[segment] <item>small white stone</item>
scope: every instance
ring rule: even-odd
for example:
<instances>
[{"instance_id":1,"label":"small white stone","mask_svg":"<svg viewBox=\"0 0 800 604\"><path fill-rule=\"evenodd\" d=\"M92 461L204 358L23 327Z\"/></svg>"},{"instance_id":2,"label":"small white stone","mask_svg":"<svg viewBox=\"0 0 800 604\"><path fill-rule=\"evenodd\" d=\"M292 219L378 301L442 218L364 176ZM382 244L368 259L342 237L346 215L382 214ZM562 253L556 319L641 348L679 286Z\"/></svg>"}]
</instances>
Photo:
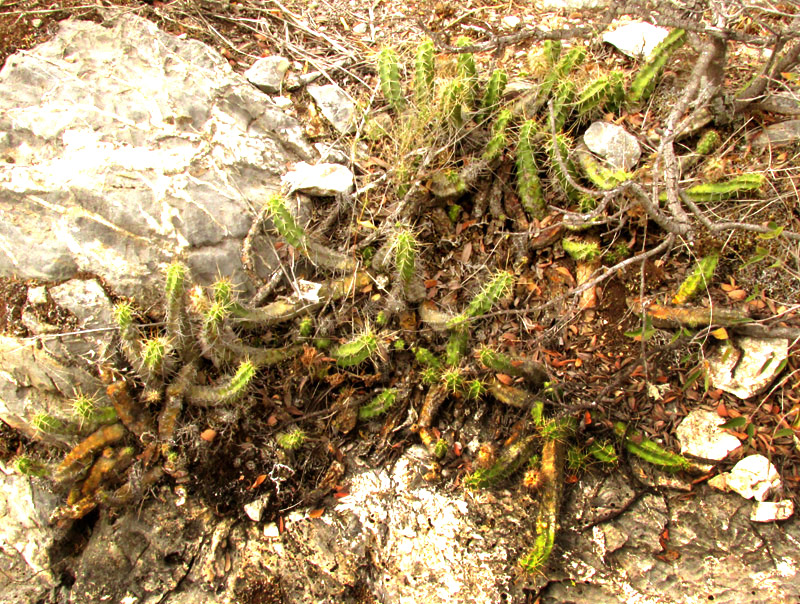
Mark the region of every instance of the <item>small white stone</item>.
<instances>
[{"instance_id":1,"label":"small white stone","mask_svg":"<svg viewBox=\"0 0 800 604\"><path fill-rule=\"evenodd\" d=\"M753 506L750 517L751 521L758 522L771 522L785 520L792 516L794 509L793 501L788 499L775 502L756 502Z\"/></svg>"},{"instance_id":2,"label":"small white stone","mask_svg":"<svg viewBox=\"0 0 800 604\"><path fill-rule=\"evenodd\" d=\"M603 36L603 41L613 45L626 55L636 58L646 58L652 51L668 34L670 30L644 22L634 22L622 26L610 32L606 32Z\"/></svg>"},{"instance_id":3,"label":"small white stone","mask_svg":"<svg viewBox=\"0 0 800 604\"><path fill-rule=\"evenodd\" d=\"M339 164L327 163L322 163L311 165L305 162L298 162L293 169L284 175L283 180L289 187L289 192L301 191L313 196L333 196L339 193L348 193L354 185L354 175L348 168Z\"/></svg>"},{"instance_id":4,"label":"small white stone","mask_svg":"<svg viewBox=\"0 0 800 604\"><path fill-rule=\"evenodd\" d=\"M243 508L246 514L252 521L257 522L261 520L265 508L269 500L269 495L261 498L244 505Z\"/></svg>"},{"instance_id":5,"label":"small white stone","mask_svg":"<svg viewBox=\"0 0 800 604\"><path fill-rule=\"evenodd\" d=\"M741 443L738 438L719 427L726 421L714 412L700 409L696 409L689 413L681 422L676 431L676 435L681 443L681 453L713 460L722 460L732 451L740 447ZM705 469L711 469L706 464Z\"/></svg>"},{"instance_id":6,"label":"small white stone","mask_svg":"<svg viewBox=\"0 0 800 604\"><path fill-rule=\"evenodd\" d=\"M507 28L512 29L516 27L521 23L521 19L519 17L512 15L507 15L502 20L502 25Z\"/></svg>"},{"instance_id":7,"label":"small white stone","mask_svg":"<svg viewBox=\"0 0 800 604\"><path fill-rule=\"evenodd\" d=\"M32 287L28 289L27 297L28 301L31 305L35 305L46 304L48 300L46 288L43 286L39 286L37 287Z\"/></svg>"},{"instance_id":8,"label":"small white stone","mask_svg":"<svg viewBox=\"0 0 800 604\"><path fill-rule=\"evenodd\" d=\"M288 97L282 96L275 96L271 98L277 107L284 108L292 105L293 103L292 99Z\"/></svg>"},{"instance_id":9,"label":"small white stone","mask_svg":"<svg viewBox=\"0 0 800 604\"><path fill-rule=\"evenodd\" d=\"M263 537L270 539L276 539L280 537L280 532L277 524L273 522L265 525L263 531Z\"/></svg>"},{"instance_id":10,"label":"small white stone","mask_svg":"<svg viewBox=\"0 0 800 604\"><path fill-rule=\"evenodd\" d=\"M367 24L362 22L360 22L354 25L352 30L354 34L361 35L365 34L367 30Z\"/></svg>"},{"instance_id":11,"label":"small white stone","mask_svg":"<svg viewBox=\"0 0 800 604\"><path fill-rule=\"evenodd\" d=\"M788 354L788 339L740 337L727 342L708 356L707 361L709 378L714 387L721 389L743 399L747 399L759 393L769 386Z\"/></svg>"},{"instance_id":12,"label":"small white stone","mask_svg":"<svg viewBox=\"0 0 800 604\"><path fill-rule=\"evenodd\" d=\"M758 501L765 501L771 492L781 488L781 479L775 467L765 456L756 454L744 458L735 465L725 478L725 482L728 489L736 492L746 499L754 499Z\"/></svg>"},{"instance_id":13,"label":"small white stone","mask_svg":"<svg viewBox=\"0 0 800 604\"><path fill-rule=\"evenodd\" d=\"M289 61L285 57L277 56L271 56L258 59L244 74L245 78L255 86L264 91L270 93L274 93L279 92L283 78L289 67Z\"/></svg>"}]
</instances>

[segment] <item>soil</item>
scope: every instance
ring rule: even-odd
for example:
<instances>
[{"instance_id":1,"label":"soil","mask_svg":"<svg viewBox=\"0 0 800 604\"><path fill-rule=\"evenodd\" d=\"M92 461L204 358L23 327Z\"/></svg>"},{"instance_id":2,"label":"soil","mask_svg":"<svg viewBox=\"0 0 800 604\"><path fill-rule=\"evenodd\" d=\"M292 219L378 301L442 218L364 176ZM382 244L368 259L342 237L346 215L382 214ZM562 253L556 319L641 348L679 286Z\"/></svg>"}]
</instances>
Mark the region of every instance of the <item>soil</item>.
<instances>
[{"instance_id":1,"label":"soil","mask_svg":"<svg viewBox=\"0 0 800 604\"><path fill-rule=\"evenodd\" d=\"M674 428L697 405L711 406L727 417L745 416L758 428L753 435L741 434L745 451L767 454L776 464L795 501L800 493L800 456L791 438L774 436L800 416L800 359L795 342L786 369L768 393L754 401L743 401L688 378L703 362L704 341L671 341L672 334L659 332L648 342L626 335L640 327L640 301L669 299L698 258L708 250L724 248L724 256L704 303L748 309L757 319L778 316L788 326L798 326L798 249L737 232L731 240L702 236L693 244L622 270L597 288L597 299L582 311L569 296L560 305L531 312L575 287L578 265L557 243L541 248L523 262L509 234L519 227L518 221L475 220L475 194L459 199L454 221L447 217L448 205L424 208L416 223L427 299L443 309L463 309L489 272L505 268L519 273L515 291L474 327L472 341L543 364L562 390L549 413L576 417L582 440L610 438L612 421L625 421L675 451ZM377 358L352 371L339 368L327 353L310 347L297 360L270 370L234 414L191 411L183 418L179 441L188 464L188 489L209 502L219 515L243 515L242 505L271 493L264 520L279 520L286 511L301 505L324 506L325 498L347 490L335 468L349 456L364 456L385 464L418 437L402 427L410 409L419 409L423 396L419 367L410 351L391 354L392 363ZM502 17L525 16L526 7L499 8L488 2L466 1L454 12L447 3L383 2L366 7L346 1L288 2L267 20L250 3L205 2L114 1L174 32L209 42L241 73L257 57L281 52L300 63L300 69L323 69L355 98L367 102L377 82L371 56L380 45L393 44L408 54L426 31L452 41L462 33L487 39L507 31ZM702 166L703 174L760 171L770 174L771 189L765 195L709 210L726 218L776 223L800 232L800 170L792 151L764 159L742 143L746 124L736 123L722 135L727 142L720 156ZM47 40L64 18L102 20L101 9L76 0L53 3L22 0L4 5L0 21L0 60ZM441 409L433 426L450 447L441 465L450 471L445 488L457 486L475 461L460 458L458 420L479 404L488 406L497 445L510 440L522 413L491 401L477 403L455 395ZM0 279L0 332L17 337L30 336L20 319L26 308L35 310L37 319L69 330L74 323L52 305L34 307L27 304L27 284L8 277ZM380 421L348 428L348 414L378 386L396 386L411 380L410 396ZM605 245L614 239L636 252L654 248L664 236L632 208L617 231L596 228L591 233ZM403 314L381 344L393 347L400 340L441 353L446 339ZM477 56L480 66L501 65L513 74L527 70L525 55L532 41ZM357 324L371 311L369 297L386 294L369 288L342 304L330 322ZM315 141L333 141L333 132L307 108L312 106L302 91L294 94L299 118L306 120ZM308 436L301 451L285 451L275 444L275 434L298 428ZM278 587L255 585L241 596L243 602L281 602ZM386 140L370 144L375 165L358 165L362 178L394 156ZM632 67L632 62L595 45L590 60L604 67ZM6 460L23 446L17 434L0 424L0 454ZM380 221L386 217L380 192L366 197L363 222ZM656 130L663 118L653 106L653 115L623 114L618 121L639 129L646 118ZM540 22L556 27L590 18L590 12L541 16ZM761 246L782 263L770 269L764 262L743 266ZM268 345L285 342L292 334L278 330L257 336ZM677 87L686 76L686 63L677 63L670 75ZM319 218L337 210L335 200L325 200L315 210ZM486 374L472 358L468 360L467 377ZM371 230L352 227L346 236L364 239ZM290 37L279 35L281 21L292 25ZM209 428L217 432L210 442L199 435ZM649 395L648 383L659 386L659 396ZM260 18L263 25L254 31L250 18ZM510 157L504 163L509 174L514 169ZM744 80L747 69L732 72ZM346 67L333 67L344 56ZM552 202L559 192L547 190ZM302 17L308 29L296 27ZM569 482L580 469L571 468Z\"/></svg>"}]
</instances>

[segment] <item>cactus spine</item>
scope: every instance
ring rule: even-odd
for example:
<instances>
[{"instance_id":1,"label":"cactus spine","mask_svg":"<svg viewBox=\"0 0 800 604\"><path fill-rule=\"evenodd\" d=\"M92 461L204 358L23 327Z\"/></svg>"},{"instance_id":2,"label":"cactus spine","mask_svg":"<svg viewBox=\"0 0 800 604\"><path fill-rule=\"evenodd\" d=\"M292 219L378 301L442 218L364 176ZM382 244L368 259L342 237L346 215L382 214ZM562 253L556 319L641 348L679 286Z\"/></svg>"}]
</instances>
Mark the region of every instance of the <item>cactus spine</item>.
<instances>
[{"instance_id":1,"label":"cactus spine","mask_svg":"<svg viewBox=\"0 0 800 604\"><path fill-rule=\"evenodd\" d=\"M268 212L275 228L282 237L291 245L296 248L303 250L305 246L305 232L297 223L294 217L289 210L285 198L281 195L276 193L269 196L266 202Z\"/></svg>"},{"instance_id":2,"label":"cactus spine","mask_svg":"<svg viewBox=\"0 0 800 604\"><path fill-rule=\"evenodd\" d=\"M466 101L470 106L474 106L475 101L478 97L479 89L478 75L473 53L459 53L457 61L457 77L466 84ZM462 36L456 40L456 47L469 46L472 42L469 38Z\"/></svg>"},{"instance_id":3,"label":"cactus spine","mask_svg":"<svg viewBox=\"0 0 800 604\"><path fill-rule=\"evenodd\" d=\"M750 191L756 191L762 187L766 181L765 175L760 173L746 173L722 182L697 185L686 190L685 193L691 200L697 203L720 201L730 199L740 193ZM666 192L659 196L661 200L666 200Z\"/></svg>"},{"instance_id":4,"label":"cactus spine","mask_svg":"<svg viewBox=\"0 0 800 604\"><path fill-rule=\"evenodd\" d=\"M218 386L205 386L195 385L186 389L186 401L196 406L207 407L232 403L242 398L247 391L256 373L256 364L246 359L240 365L234 375L224 379Z\"/></svg>"},{"instance_id":5,"label":"cactus spine","mask_svg":"<svg viewBox=\"0 0 800 604\"><path fill-rule=\"evenodd\" d=\"M606 99L611 88L611 83L610 79L607 75L603 75L588 83L581 91L578 96L576 103L577 110L579 115L583 116L601 105Z\"/></svg>"},{"instance_id":6,"label":"cactus spine","mask_svg":"<svg viewBox=\"0 0 800 604\"><path fill-rule=\"evenodd\" d=\"M693 271L685 278L678 291L672 300L673 304L684 304L692 299L701 291L706 290L711 282L715 270L718 263L719 257L717 253L713 253L701 259L697 264Z\"/></svg>"},{"instance_id":7,"label":"cactus spine","mask_svg":"<svg viewBox=\"0 0 800 604\"><path fill-rule=\"evenodd\" d=\"M347 367L357 365L364 361L374 353L378 347L378 341L376 336L368 326L364 332L347 342L339 346L334 352L334 356L337 360L338 366Z\"/></svg>"}]
</instances>

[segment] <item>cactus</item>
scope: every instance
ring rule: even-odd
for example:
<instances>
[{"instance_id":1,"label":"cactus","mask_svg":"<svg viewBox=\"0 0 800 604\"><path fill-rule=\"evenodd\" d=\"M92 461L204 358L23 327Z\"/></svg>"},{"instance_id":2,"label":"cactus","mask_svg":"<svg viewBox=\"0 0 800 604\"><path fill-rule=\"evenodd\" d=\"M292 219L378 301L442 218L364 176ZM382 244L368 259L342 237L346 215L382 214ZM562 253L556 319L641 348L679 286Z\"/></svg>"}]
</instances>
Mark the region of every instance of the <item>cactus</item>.
<instances>
[{"instance_id":1,"label":"cactus","mask_svg":"<svg viewBox=\"0 0 800 604\"><path fill-rule=\"evenodd\" d=\"M629 89L627 99L629 104L636 104L649 98L655 88L657 80L672 53L680 47L686 40L686 32L681 29L675 29L662 40L651 53L646 62L640 69Z\"/></svg>"},{"instance_id":2,"label":"cactus","mask_svg":"<svg viewBox=\"0 0 800 604\"><path fill-rule=\"evenodd\" d=\"M452 367L458 365L466 353L469 336L469 331L462 325L452 330L450 337L446 346L445 355L445 364Z\"/></svg>"},{"instance_id":3,"label":"cactus","mask_svg":"<svg viewBox=\"0 0 800 604\"><path fill-rule=\"evenodd\" d=\"M554 175L559 186L571 201L577 201L580 197L580 192L571 185L566 175L577 181L577 172L575 166L570 158L571 140L566 136L561 134L557 134L548 147L550 153L551 165ZM557 161L560 156L567 171L566 174L562 167L562 162Z\"/></svg>"},{"instance_id":4,"label":"cactus","mask_svg":"<svg viewBox=\"0 0 800 604\"><path fill-rule=\"evenodd\" d=\"M562 247L573 259L579 262L596 260L599 257L600 251L599 245L595 242L585 242L565 237L562 241Z\"/></svg>"},{"instance_id":5,"label":"cactus","mask_svg":"<svg viewBox=\"0 0 800 604\"><path fill-rule=\"evenodd\" d=\"M498 114L492 128L493 132L492 137L487 145L482 157L485 161L490 162L500 158L507 146L507 141L506 130L512 118L512 114L510 110L501 110Z\"/></svg>"},{"instance_id":6,"label":"cactus","mask_svg":"<svg viewBox=\"0 0 800 604\"><path fill-rule=\"evenodd\" d=\"M165 369L168 351L170 347L168 339L162 336L149 339L144 342L142 356L143 364L147 371L154 375L161 375Z\"/></svg>"},{"instance_id":7,"label":"cactus","mask_svg":"<svg viewBox=\"0 0 800 604\"><path fill-rule=\"evenodd\" d=\"M538 174L538 167L535 160L531 140L532 133L538 127L534 121L529 120L524 122L520 129L516 152L516 160L517 190L521 204L530 217L541 219L546 215L547 207L543 194L541 183Z\"/></svg>"},{"instance_id":8,"label":"cactus","mask_svg":"<svg viewBox=\"0 0 800 604\"><path fill-rule=\"evenodd\" d=\"M456 79L448 83L443 90L440 104L441 110L441 114L446 122L455 128L459 128L464 124L463 109L463 105L465 97L464 83L460 80Z\"/></svg>"},{"instance_id":9,"label":"cactus","mask_svg":"<svg viewBox=\"0 0 800 604\"><path fill-rule=\"evenodd\" d=\"M587 149L581 147L576 152L578 164L584 174L594 185L603 190L610 190L631 179L634 175L623 170L611 170L601 165Z\"/></svg>"},{"instance_id":10,"label":"cactus","mask_svg":"<svg viewBox=\"0 0 800 604\"><path fill-rule=\"evenodd\" d=\"M600 442L595 440L587 447L587 452L601 462L605 464L614 465L618 462L618 457L613 444L606 442Z\"/></svg>"},{"instance_id":11,"label":"cactus","mask_svg":"<svg viewBox=\"0 0 800 604\"><path fill-rule=\"evenodd\" d=\"M627 425L621 421L614 424L614 431L616 435L622 439L625 447L628 451L644 460L665 470L673 472L688 468L690 464L688 460L680 455L673 453L667 451L653 441L632 430L629 430Z\"/></svg>"},{"instance_id":12,"label":"cactus","mask_svg":"<svg viewBox=\"0 0 800 604\"><path fill-rule=\"evenodd\" d=\"M605 110L616 114L622 106L625 100L625 92L624 83L625 77L623 73L619 71L612 71L609 75L609 89L604 106Z\"/></svg>"},{"instance_id":13,"label":"cactus","mask_svg":"<svg viewBox=\"0 0 800 604\"><path fill-rule=\"evenodd\" d=\"M483 118L487 118L496 111L499 106L508 78L506 72L501 69L495 69L488 80L481 104Z\"/></svg>"},{"instance_id":14,"label":"cactus","mask_svg":"<svg viewBox=\"0 0 800 604\"><path fill-rule=\"evenodd\" d=\"M299 333L301 337L307 338L311 336L313 332L313 321L310 317L306 317L301 320L299 327Z\"/></svg>"},{"instance_id":15,"label":"cactus","mask_svg":"<svg viewBox=\"0 0 800 604\"><path fill-rule=\"evenodd\" d=\"M364 420L372 419L384 413L392 407L396 400L398 392L397 388L388 388L376 396L368 403L362 406L359 410L359 419Z\"/></svg>"},{"instance_id":16,"label":"cactus","mask_svg":"<svg viewBox=\"0 0 800 604\"><path fill-rule=\"evenodd\" d=\"M68 430L67 425L62 421L54 417L44 413L37 413L32 419L31 424L37 431L46 434L65 434Z\"/></svg>"},{"instance_id":17,"label":"cactus","mask_svg":"<svg viewBox=\"0 0 800 604\"><path fill-rule=\"evenodd\" d=\"M429 39L424 39L419 44L415 55L413 88L415 101L419 109L428 106L433 95L434 83L434 47L433 42Z\"/></svg>"},{"instance_id":18,"label":"cactus","mask_svg":"<svg viewBox=\"0 0 800 604\"><path fill-rule=\"evenodd\" d=\"M719 257L718 253L713 253L706 256L699 261L693 271L686 277L672 301L673 304L684 304L692 299L701 291L706 290L711 282L714 272L718 263Z\"/></svg>"},{"instance_id":19,"label":"cactus","mask_svg":"<svg viewBox=\"0 0 800 604\"><path fill-rule=\"evenodd\" d=\"M21 474L33 477L41 478L49 475L49 468L44 464L25 456L20 456L15 460L14 465L15 469Z\"/></svg>"},{"instance_id":20,"label":"cactus","mask_svg":"<svg viewBox=\"0 0 800 604\"><path fill-rule=\"evenodd\" d=\"M399 225L395 228L393 245L394 251L394 264L398 274L404 285L408 285L416 275L415 266L417 247L417 241L411 229Z\"/></svg>"},{"instance_id":21,"label":"cactus","mask_svg":"<svg viewBox=\"0 0 800 604\"><path fill-rule=\"evenodd\" d=\"M222 379L219 385L213 386L194 385L187 388L185 394L187 402L195 406L208 407L232 403L242 398L246 393L256 374L256 364L249 360L241 362L236 372L231 376Z\"/></svg>"},{"instance_id":22,"label":"cactus","mask_svg":"<svg viewBox=\"0 0 800 604\"><path fill-rule=\"evenodd\" d=\"M611 81L608 75L603 75L589 82L581 91L578 96L576 103L577 111L580 116L584 116L605 102L612 86Z\"/></svg>"},{"instance_id":23,"label":"cactus","mask_svg":"<svg viewBox=\"0 0 800 604\"><path fill-rule=\"evenodd\" d=\"M705 156L710 154L720 146L721 140L719 133L713 130L710 130L704 134L698 142L695 151L699 155Z\"/></svg>"},{"instance_id":24,"label":"cactus","mask_svg":"<svg viewBox=\"0 0 800 604\"><path fill-rule=\"evenodd\" d=\"M213 297L214 301L223 307L227 307L233 303L233 297L234 289L231 281L227 278L221 278L212 284Z\"/></svg>"},{"instance_id":25,"label":"cactus","mask_svg":"<svg viewBox=\"0 0 800 604\"><path fill-rule=\"evenodd\" d=\"M279 433L276 437L276 441L279 446L285 450L290 451L295 451L302 447L306 439L306 435L304 431L298 428L297 428L289 432Z\"/></svg>"},{"instance_id":26,"label":"cactus","mask_svg":"<svg viewBox=\"0 0 800 604\"><path fill-rule=\"evenodd\" d=\"M441 377L441 381L449 392L454 393L461 392L464 387L464 383L463 372L456 367L452 367L442 372Z\"/></svg>"},{"instance_id":27,"label":"cactus","mask_svg":"<svg viewBox=\"0 0 800 604\"><path fill-rule=\"evenodd\" d=\"M543 51L546 59L549 66L553 66L557 63L561 53L562 48L562 44L560 40L545 40L543 43Z\"/></svg>"},{"instance_id":28,"label":"cactus","mask_svg":"<svg viewBox=\"0 0 800 604\"><path fill-rule=\"evenodd\" d=\"M441 363L431 351L423 347L415 347L413 350L417 362L426 367L429 367L437 370L441 367Z\"/></svg>"},{"instance_id":29,"label":"cactus","mask_svg":"<svg viewBox=\"0 0 800 604\"><path fill-rule=\"evenodd\" d=\"M578 65L584 60L586 52L582 46L577 46L572 48L565 54L561 58L557 65L548 71L540 85L531 113L535 113L540 108L544 106L556 86Z\"/></svg>"},{"instance_id":30,"label":"cactus","mask_svg":"<svg viewBox=\"0 0 800 604\"><path fill-rule=\"evenodd\" d=\"M292 246L299 249L304 249L305 243L305 232L297 223L294 217L289 210L285 199L282 195L275 193L268 197L266 203L268 212L275 228L282 237Z\"/></svg>"},{"instance_id":31,"label":"cactus","mask_svg":"<svg viewBox=\"0 0 800 604\"><path fill-rule=\"evenodd\" d=\"M166 306L166 322L167 336L172 344L183 356L192 344L190 340L190 327L186 309L186 295L189 272L187 265L174 260L167 268L165 284Z\"/></svg>"},{"instance_id":32,"label":"cactus","mask_svg":"<svg viewBox=\"0 0 800 604\"><path fill-rule=\"evenodd\" d=\"M360 364L373 354L378 349L378 341L376 336L368 326L362 333L349 341L341 345L334 351L333 355L337 360L337 364L342 367L347 367Z\"/></svg>"},{"instance_id":33,"label":"cactus","mask_svg":"<svg viewBox=\"0 0 800 604\"><path fill-rule=\"evenodd\" d=\"M471 474L465 477L464 484L467 488L473 489L484 488L495 485L503 479L508 477L525 464L530 458L536 443L536 435L529 435L520 439L505 450L490 468L476 470Z\"/></svg>"},{"instance_id":34,"label":"cactus","mask_svg":"<svg viewBox=\"0 0 800 604\"><path fill-rule=\"evenodd\" d=\"M573 82L566 80L558 84L553 101L553 108L555 127L556 131L561 131L567 119L571 113L573 108L573 101L575 94L575 86Z\"/></svg>"},{"instance_id":35,"label":"cactus","mask_svg":"<svg viewBox=\"0 0 800 604\"><path fill-rule=\"evenodd\" d=\"M756 191L762 187L766 181L765 175L760 173L749 173L742 174L724 182L702 184L690 188L683 192L695 203L711 202L727 200L734 197L740 193L750 191ZM666 191L659 196L662 201L666 200Z\"/></svg>"},{"instance_id":36,"label":"cactus","mask_svg":"<svg viewBox=\"0 0 800 604\"><path fill-rule=\"evenodd\" d=\"M54 477L58 482L72 477L84 467L87 458L106 447L123 439L127 432L121 423L118 423L102 427L91 434L72 449L54 471Z\"/></svg>"},{"instance_id":37,"label":"cactus","mask_svg":"<svg viewBox=\"0 0 800 604\"><path fill-rule=\"evenodd\" d=\"M479 91L478 75L473 53L459 53L457 61L457 77L466 84L466 97L465 101L471 106L473 106L477 98ZM471 45L472 41L469 38L462 36L456 40L455 46L460 47Z\"/></svg>"},{"instance_id":38,"label":"cactus","mask_svg":"<svg viewBox=\"0 0 800 604\"><path fill-rule=\"evenodd\" d=\"M402 94L399 76L398 57L396 52L390 48L384 48L378 55L378 71L380 82L381 90L386 100L392 108L398 111L404 107L405 101Z\"/></svg>"},{"instance_id":39,"label":"cactus","mask_svg":"<svg viewBox=\"0 0 800 604\"><path fill-rule=\"evenodd\" d=\"M521 357L507 355L483 346L478 353L478 357L482 364L491 370L513 376L522 377L531 385L538 388L549 379L547 372L542 366L537 363Z\"/></svg>"},{"instance_id":40,"label":"cactus","mask_svg":"<svg viewBox=\"0 0 800 604\"><path fill-rule=\"evenodd\" d=\"M479 379L474 379L466 382L465 389L467 398L473 400L480 400L487 392L487 388L485 383Z\"/></svg>"},{"instance_id":41,"label":"cactus","mask_svg":"<svg viewBox=\"0 0 800 604\"><path fill-rule=\"evenodd\" d=\"M501 299L509 293L514 282L514 276L510 273L506 271L499 271L487 282L486 282L477 295L473 297L468 306L461 314L448 321L448 327L454 327L463 324L467 319L478 317L486 313Z\"/></svg>"},{"instance_id":42,"label":"cactus","mask_svg":"<svg viewBox=\"0 0 800 604\"><path fill-rule=\"evenodd\" d=\"M117 415L113 406L109 406L99 407L96 400L83 394L80 394L73 399L72 404L73 414L79 418L81 423L86 422L90 424L108 424L117 421Z\"/></svg>"}]
</instances>

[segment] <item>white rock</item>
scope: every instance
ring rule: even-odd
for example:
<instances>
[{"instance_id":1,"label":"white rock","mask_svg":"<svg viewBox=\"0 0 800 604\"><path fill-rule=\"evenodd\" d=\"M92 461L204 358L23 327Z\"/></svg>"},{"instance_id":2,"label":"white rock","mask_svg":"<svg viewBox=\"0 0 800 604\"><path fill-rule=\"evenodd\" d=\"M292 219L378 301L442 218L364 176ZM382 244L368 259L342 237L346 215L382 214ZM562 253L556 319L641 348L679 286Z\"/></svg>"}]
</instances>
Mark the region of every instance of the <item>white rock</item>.
<instances>
[{"instance_id":1,"label":"white rock","mask_svg":"<svg viewBox=\"0 0 800 604\"><path fill-rule=\"evenodd\" d=\"M626 55L636 58L646 58L652 51L669 33L668 29L643 22L634 22L622 26L603 35L603 41L613 45Z\"/></svg>"},{"instance_id":2,"label":"white rock","mask_svg":"<svg viewBox=\"0 0 800 604\"><path fill-rule=\"evenodd\" d=\"M707 359L709 377L712 385L743 399L749 398L764 390L773 380L779 368L788 355L788 339L766 338L738 337L719 347Z\"/></svg>"},{"instance_id":3,"label":"white rock","mask_svg":"<svg viewBox=\"0 0 800 604\"><path fill-rule=\"evenodd\" d=\"M681 444L681 453L713 460L722 460L732 451L742 446L739 439L719 428L726 420L713 412L708 410L696 409L689 413L682 421L676 430L676 434ZM711 466L704 464L703 468L707 471Z\"/></svg>"},{"instance_id":4,"label":"white rock","mask_svg":"<svg viewBox=\"0 0 800 604\"><path fill-rule=\"evenodd\" d=\"M280 108L285 108L290 106L294 103L291 98L283 96L273 96L272 99L275 105Z\"/></svg>"},{"instance_id":5,"label":"white rock","mask_svg":"<svg viewBox=\"0 0 800 604\"><path fill-rule=\"evenodd\" d=\"M781 488L781 479L775 467L765 456L756 454L748 456L737 463L730 472L718 476L709 481L709 485L715 488L736 492L746 499L755 499L762 502L769 496L770 492Z\"/></svg>"},{"instance_id":6,"label":"white rock","mask_svg":"<svg viewBox=\"0 0 800 604\"><path fill-rule=\"evenodd\" d=\"M339 164L329 163L322 163L311 165L305 162L298 162L293 169L284 175L283 180L288 187L290 192L301 191L313 196L331 196L341 193L348 193L354 185L354 175L348 168Z\"/></svg>"},{"instance_id":7,"label":"white rock","mask_svg":"<svg viewBox=\"0 0 800 604\"><path fill-rule=\"evenodd\" d=\"M771 522L785 520L792 516L794 509L794 505L792 500L787 499L775 502L755 502L751 511L750 520L756 522Z\"/></svg>"},{"instance_id":8,"label":"white rock","mask_svg":"<svg viewBox=\"0 0 800 604\"><path fill-rule=\"evenodd\" d=\"M354 34L358 35L362 35L366 33L367 29L367 24L362 22L360 22L354 25L352 30Z\"/></svg>"},{"instance_id":9,"label":"white rock","mask_svg":"<svg viewBox=\"0 0 800 604\"><path fill-rule=\"evenodd\" d=\"M641 148L636 138L620 126L608 122L598 121L591 124L583 136L584 143L594 153L605 159L613 169L628 171L635 166L641 155Z\"/></svg>"},{"instance_id":10,"label":"white rock","mask_svg":"<svg viewBox=\"0 0 800 604\"><path fill-rule=\"evenodd\" d=\"M37 287L30 287L28 290L27 297L29 304L34 305L46 304L48 300L45 286L39 286Z\"/></svg>"},{"instance_id":11,"label":"white rock","mask_svg":"<svg viewBox=\"0 0 800 604\"><path fill-rule=\"evenodd\" d=\"M244 74L245 78L257 87L265 92L271 93L275 93L280 91L282 81L290 65L289 61L285 57L277 56L271 56L258 59Z\"/></svg>"},{"instance_id":12,"label":"white rock","mask_svg":"<svg viewBox=\"0 0 800 604\"><path fill-rule=\"evenodd\" d=\"M509 15L502 18L502 25L508 29L512 29L516 27L521 23L521 19L518 17L513 15Z\"/></svg>"},{"instance_id":13,"label":"white rock","mask_svg":"<svg viewBox=\"0 0 800 604\"><path fill-rule=\"evenodd\" d=\"M325 118L330 122L339 133L348 133L354 129L355 104L345 92L336 84L316 85L308 86L307 90L314 100Z\"/></svg>"},{"instance_id":14,"label":"white rock","mask_svg":"<svg viewBox=\"0 0 800 604\"><path fill-rule=\"evenodd\" d=\"M243 508L246 514L252 521L257 522L261 520L265 508L269 501L269 494L267 496L257 499L243 506Z\"/></svg>"}]
</instances>

